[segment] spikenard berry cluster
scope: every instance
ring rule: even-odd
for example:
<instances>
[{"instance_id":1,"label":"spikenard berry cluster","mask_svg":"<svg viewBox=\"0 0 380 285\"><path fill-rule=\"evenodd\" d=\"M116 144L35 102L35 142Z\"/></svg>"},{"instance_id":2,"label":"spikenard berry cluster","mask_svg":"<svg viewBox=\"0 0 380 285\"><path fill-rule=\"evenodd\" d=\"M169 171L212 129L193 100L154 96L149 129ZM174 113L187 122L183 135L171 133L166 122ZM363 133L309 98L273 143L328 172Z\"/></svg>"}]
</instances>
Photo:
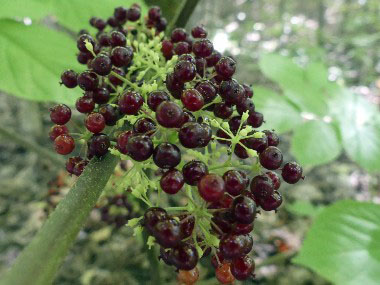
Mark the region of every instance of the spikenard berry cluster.
<instances>
[{"instance_id":1,"label":"spikenard berry cluster","mask_svg":"<svg viewBox=\"0 0 380 285\"><path fill-rule=\"evenodd\" d=\"M253 244L251 233L259 209L266 211L277 210L283 201L279 190L281 178L274 170L281 170L282 180L293 185L302 178L302 169L296 162L283 163L283 156L278 147L280 137L272 130L259 131L264 121L263 115L255 109L252 88L233 79L237 65L234 58L223 56L215 50L203 26L195 26L189 35L184 29L178 28L172 31L169 39L164 39L166 21L161 15L160 7L152 7L144 19L140 17L140 6L134 5L128 9L117 7L113 15L107 21L94 17L89 21L98 31L95 38L85 31L81 31L77 41L79 63L86 64L88 69L78 74L72 70L63 71L61 82L68 88L80 87L85 94L76 101L76 111L85 114L84 124L87 130L83 133L70 133L66 125L71 117L71 108L61 104L50 109L51 120L56 124L49 133L57 152L64 155L71 153L79 141L86 150L86 155L81 154L68 159L66 166L69 173L79 176L93 156L101 157L110 152L124 160L129 160L134 163L122 176L118 175L111 185L123 195L126 191L146 204L148 208L142 217L129 220L128 224L138 235L145 229L149 234L148 245L160 244L160 259L179 270L178 278L182 283L193 284L198 279L199 273L196 266L200 258L212 254L212 263L216 269L216 276L221 283L226 284L238 280L244 280L253 276L255 264L250 254ZM180 206L168 207L169 201L179 202Z\"/></svg>"}]
</instances>

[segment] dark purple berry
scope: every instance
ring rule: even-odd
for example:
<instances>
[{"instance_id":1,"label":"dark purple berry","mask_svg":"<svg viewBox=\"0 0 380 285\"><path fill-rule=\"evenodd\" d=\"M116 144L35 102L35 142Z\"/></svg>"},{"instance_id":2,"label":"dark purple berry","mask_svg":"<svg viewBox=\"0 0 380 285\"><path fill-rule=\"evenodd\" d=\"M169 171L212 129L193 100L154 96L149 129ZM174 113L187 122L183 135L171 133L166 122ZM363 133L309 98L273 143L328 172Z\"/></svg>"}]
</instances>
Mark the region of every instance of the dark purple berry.
<instances>
[{"instance_id":1,"label":"dark purple berry","mask_svg":"<svg viewBox=\"0 0 380 285\"><path fill-rule=\"evenodd\" d=\"M62 84L63 84L68 88L75 88L77 85L77 73L72 70L67 70L63 72L61 76L61 80Z\"/></svg>"},{"instance_id":2,"label":"dark purple berry","mask_svg":"<svg viewBox=\"0 0 380 285\"><path fill-rule=\"evenodd\" d=\"M149 135L153 133L156 128L156 126L154 122L151 119L147 118L141 118L137 120L133 126L133 131L136 133Z\"/></svg>"},{"instance_id":3,"label":"dark purple berry","mask_svg":"<svg viewBox=\"0 0 380 285\"><path fill-rule=\"evenodd\" d=\"M227 119L231 116L233 112L233 108L229 105L225 103L216 103L214 109L214 114L215 116L223 119Z\"/></svg>"},{"instance_id":4,"label":"dark purple berry","mask_svg":"<svg viewBox=\"0 0 380 285\"><path fill-rule=\"evenodd\" d=\"M145 213L144 214L144 219L143 221L144 225L151 234L153 233L155 225L160 221L166 220L169 217L167 213L164 209L157 207L152 207L148 209L147 209Z\"/></svg>"},{"instance_id":5,"label":"dark purple berry","mask_svg":"<svg viewBox=\"0 0 380 285\"><path fill-rule=\"evenodd\" d=\"M119 113L118 108L108 104L106 105L104 105L99 108L99 113L103 116L105 120L105 124L108 126L114 126L118 120L119 118Z\"/></svg>"},{"instance_id":6,"label":"dark purple berry","mask_svg":"<svg viewBox=\"0 0 380 285\"><path fill-rule=\"evenodd\" d=\"M168 194L172 195L177 193L183 187L184 183L184 178L181 172L176 169L170 169L161 177L160 184L162 190Z\"/></svg>"},{"instance_id":7,"label":"dark purple berry","mask_svg":"<svg viewBox=\"0 0 380 285\"><path fill-rule=\"evenodd\" d=\"M244 255L244 248L247 244L246 237L243 235L226 235L220 240L219 249L224 258L229 259L233 259L241 256Z\"/></svg>"},{"instance_id":8,"label":"dark purple berry","mask_svg":"<svg viewBox=\"0 0 380 285\"><path fill-rule=\"evenodd\" d=\"M88 50L85 43L88 41L93 47L95 44L95 40L88 34L84 34L80 36L79 37L77 41L77 45L78 49L82 52L88 52Z\"/></svg>"},{"instance_id":9,"label":"dark purple berry","mask_svg":"<svg viewBox=\"0 0 380 285\"><path fill-rule=\"evenodd\" d=\"M172 248L176 246L180 243L182 237L181 236L180 224L179 223L176 219L170 218L168 219L159 221L155 226L153 230L153 234L156 239L156 240L162 247L167 248Z\"/></svg>"},{"instance_id":10,"label":"dark purple berry","mask_svg":"<svg viewBox=\"0 0 380 285\"><path fill-rule=\"evenodd\" d=\"M302 173L303 171L301 166L295 162L289 162L285 164L282 170L282 176L285 182L289 183L290 184L294 184L298 182L302 177Z\"/></svg>"},{"instance_id":11,"label":"dark purple berry","mask_svg":"<svg viewBox=\"0 0 380 285\"><path fill-rule=\"evenodd\" d=\"M274 186L271 178L264 174L263 175L259 175L254 177L251 182L250 188L252 193L254 196L256 201L259 199L266 198L272 195L272 194L274 190Z\"/></svg>"},{"instance_id":12,"label":"dark purple berry","mask_svg":"<svg viewBox=\"0 0 380 285\"><path fill-rule=\"evenodd\" d=\"M167 128L177 128L181 126L183 122L183 111L176 103L168 101L163 101L158 107L156 111L156 118L158 123L163 126Z\"/></svg>"},{"instance_id":13,"label":"dark purple berry","mask_svg":"<svg viewBox=\"0 0 380 285\"><path fill-rule=\"evenodd\" d=\"M268 140L268 146L278 146L278 145L280 141L279 136L273 131L267 130L262 131L264 132Z\"/></svg>"},{"instance_id":14,"label":"dark purple berry","mask_svg":"<svg viewBox=\"0 0 380 285\"><path fill-rule=\"evenodd\" d=\"M212 54L206 58L208 68L209 67L211 67L216 65L221 58L222 56L220 52L214 50Z\"/></svg>"},{"instance_id":15,"label":"dark purple berry","mask_svg":"<svg viewBox=\"0 0 380 285\"><path fill-rule=\"evenodd\" d=\"M158 91L153 91L148 94L147 103L150 109L154 111L156 111L157 107L164 101L169 101L170 99L169 95L164 91L156 90Z\"/></svg>"},{"instance_id":16,"label":"dark purple berry","mask_svg":"<svg viewBox=\"0 0 380 285\"><path fill-rule=\"evenodd\" d=\"M206 165L203 162L199 161L190 161L183 166L182 170L185 182L190 185L195 186L196 186L198 182L204 175L208 174L208 169Z\"/></svg>"},{"instance_id":17,"label":"dark purple berry","mask_svg":"<svg viewBox=\"0 0 380 285\"><path fill-rule=\"evenodd\" d=\"M123 81L119 79L119 78L111 74L108 77L111 83L116 86L124 84L123 83ZM121 69L117 68L113 68L112 71L113 71L119 75L119 76L124 77L125 77L125 72Z\"/></svg>"},{"instance_id":18,"label":"dark purple berry","mask_svg":"<svg viewBox=\"0 0 380 285\"><path fill-rule=\"evenodd\" d=\"M127 18L127 9L124 7L118 7L114 9L114 17L116 20L118 24L124 24L126 22Z\"/></svg>"},{"instance_id":19,"label":"dark purple berry","mask_svg":"<svg viewBox=\"0 0 380 285\"><path fill-rule=\"evenodd\" d=\"M149 9L148 14L149 19L154 20L155 20L155 21L160 19L161 15L161 11L160 7L156 6L154 6Z\"/></svg>"},{"instance_id":20,"label":"dark purple berry","mask_svg":"<svg viewBox=\"0 0 380 285\"><path fill-rule=\"evenodd\" d=\"M247 123L251 126L255 128L259 128L262 124L264 120L263 114L255 111L250 114L247 120Z\"/></svg>"},{"instance_id":21,"label":"dark purple berry","mask_svg":"<svg viewBox=\"0 0 380 285\"><path fill-rule=\"evenodd\" d=\"M281 195L278 191L274 191L272 195L266 198L259 199L258 202L258 203L263 210L268 211L277 210L280 206L281 205L283 200Z\"/></svg>"},{"instance_id":22,"label":"dark purple berry","mask_svg":"<svg viewBox=\"0 0 380 285\"><path fill-rule=\"evenodd\" d=\"M247 255L235 259L232 261L230 269L233 276L238 280L242 281L247 279L250 278L255 268L255 264L253 260L248 256Z\"/></svg>"},{"instance_id":23,"label":"dark purple berry","mask_svg":"<svg viewBox=\"0 0 380 285\"><path fill-rule=\"evenodd\" d=\"M198 253L195 247L191 244L189 244L185 243L178 246L178 247L174 248L171 255L171 259L175 267L180 270L184 270L188 271L193 269L196 267L199 258Z\"/></svg>"},{"instance_id":24,"label":"dark purple berry","mask_svg":"<svg viewBox=\"0 0 380 285\"><path fill-rule=\"evenodd\" d=\"M110 42L113 47L120 46L125 46L126 44L126 38L124 34L118 31L113 31L110 35Z\"/></svg>"},{"instance_id":25,"label":"dark purple berry","mask_svg":"<svg viewBox=\"0 0 380 285\"><path fill-rule=\"evenodd\" d=\"M168 73L166 79L166 86L168 90L172 95L174 97L178 99L181 97L183 89L184 89L184 83L175 77L173 73Z\"/></svg>"},{"instance_id":26,"label":"dark purple berry","mask_svg":"<svg viewBox=\"0 0 380 285\"><path fill-rule=\"evenodd\" d=\"M141 13L141 9L137 7L132 7L128 9L127 13L127 17L129 21L134 22L138 20L139 18L140 20Z\"/></svg>"},{"instance_id":27,"label":"dark purple berry","mask_svg":"<svg viewBox=\"0 0 380 285\"><path fill-rule=\"evenodd\" d=\"M281 182L280 178L278 174L272 171L268 171L267 173L266 171L266 175L267 175L271 178L273 185L274 190L278 190L280 188Z\"/></svg>"},{"instance_id":28,"label":"dark purple berry","mask_svg":"<svg viewBox=\"0 0 380 285\"><path fill-rule=\"evenodd\" d=\"M263 167L267 169L272 170L278 169L281 165L283 161L283 156L281 152L277 147L269 146L264 151L260 153L259 157L260 163Z\"/></svg>"},{"instance_id":29,"label":"dark purple berry","mask_svg":"<svg viewBox=\"0 0 380 285\"><path fill-rule=\"evenodd\" d=\"M110 98L110 93L106 88L102 87L103 88L98 88L92 92L93 101L98 104L104 104L108 102Z\"/></svg>"},{"instance_id":30,"label":"dark purple berry","mask_svg":"<svg viewBox=\"0 0 380 285\"><path fill-rule=\"evenodd\" d=\"M203 96L205 103L209 103L217 96L217 92L215 87L211 82L207 81L202 81L195 86L195 89Z\"/></svg>"},{"instance_id":31,"label":"dark purple berry","mask_svg":"<svg viewBox=\"0 0 380 285\"><path fill-rule=\"evenodd\" d=\"M206 145L207 145L211 138L209 133L209 129L202 125L198 123L193 122L189 122L184 124L179 131L178 137L182 145L187 148L195 148L202 147Z\"/></svg>"},{"instance_id":32,"label":"dark purple berry","mask_svg":"<svg viewBox=\"0 0 380 285\"><path fill-rule=\"evenodd\" d=\"M235 73L236 67L236 63L232 58L228 57L222 57L215 66L215 70L217 73L218 74L224 78L227 79L231 78L234 73Z\"/></svg>"},{"instance_id":33,"label":"dark purple berry","mask_svg":"<svg viewBox=\"0 0 380 285\"><path fill-rule=\"evenodd\" d=\"M112 64L118 67L128 66L132 60L133 56L133 50L131 47L127 46L127 47L118 46L114 48L113 48L111 52L111 56Z\"/></svg>"},{"instance_id":34,"label":"dark purple berry","mask_svg":"<svg viewBox=\"0 0 380 285\"><path fill-rule=\"evenodd\" d=\"M250 98L245 98L243 101L239 102L237 102L236 107L237 110L240 115L247 111L250 113L254 112L255 110L255 106L253 102Z\"/></svg>"},{"instance_id":35,"label":"dark purple berry","mask_svg":"<svg viewBox=\"0 0 380 285\"><path fill-rule=\"evenodd\" d=\"M89 71L85 71L81 73L80 73L77 79L79 87L82 89L86 91L91 91L95 90L98 86L99 81L97 76L96 73Z\"/></svg>"},{"instance_id":36,"label":"dark purple berry","mask_svg":"<svg viewBox=\"0 0 380 285\"><path fill-rule=\"evenodd\" d=\"M173 73L176 79L180 80L182 82L188 82L194 79L194 78L196 74L196 69L195 65L190 62L186 61L181 61L177 63L174 68L174 73Z\"/></svg>"},{"instance_id":37,"label":"dark purple berry","mask_svg":"<svg viewBox=\"0 0 380 285\"><path fill-rule=\"evenodd\" d=\"M256 214L256 205L254 201L248 197L244 196L240 196L236 198L235 199L233 205L233 212L235 219L238 223L246 224L250 224L254 221Z\"/></svg>"},{"instance_id":38,"label":"dark purple berry","mask_svg":"<svg viewBox=\"0 0 380 285\"><path fill-rule=\"evenodd\" d=\"M112 68L112 65L110 57L104 54L98 54L93 60L91 65L93 70L99 75L100 75L104 76L109 74Z\"/></svg>"},{"instance_id":39,"label":"dark purple berry","mask_svg":"<svg viewBox=\"0 0 380 285\"><path fill-rule=\"evenodd\" d=\"M127 145L128 141L132 134L132 131L126 131L122 133L117 137L117 148L120 152L124 154L128 154Z\"/></svg>"},{"instance_id":40,"label":"dark purple berry","mask_svg":"<svg viewBox=\"0 0 380 285\"><path fill-rule=\"evenodd\" d=\"M181 159L181 154L180 150L176 145L169 143L160 143L154 150L153 155L153 159L156 165L161 168L173 168L177 166L180 163Z\"/></svg>"},{"instance_id":41,"label":"dark purple berry","mask_svg":"<svg viewBox=\"0 0 380 285\"><path fill-rule=\"evenodd\" d=\"M128 142L126 148L128 155L133 159L137 161L144 161L148 159L153 153L153 143L149 136L143 135L135 135L130 137L129 136Z\"/></svg>"},{"instance_id":42,"label":"dark purple berry","mask_svg":"<svg viewBox=\"0 0 380 285\"><path fill-rule=\"evenodd\" d=\"M187 54L191 52L191 45L190 47L189 43L182 41L184 42L180 42L175 45L174 50L175 54L180 55Z\"/></svg>"},{"instance_id":43,"label":"dark purple berry","mask_svg":"<svg viewBox=\"0 0 380 285\"><path fill-rule=\"evenodd\" d=\"M234 170L229 170L223 174L223 179L225 183L225 188L228 193L233 196L237 196L241 194L246 187L246 182L240 171Z\"/></svg>"},{"instance_id":44,"label":"dark purple berry","mask_svg":"<svg viewBox=\"0 0 380 285\"><path fill-rule=\"evenodd\" d=\"M253 93L252 89L249 85L245 84L242 85L245 91L245 94L247 98L251 98L253 97Z\"/></svg>"},{"instance_id":45,"label":"dark purple berry","mask_svg":"<svg viewBox=\"0 0 380 285\"><path fill-rule=\"evenodd\" d=\"M185 41L187 37L187 35L186 31L182 28L177 28L173 30L171 35L171 39L173 43L176 43L181 41Z\"/></svg>"}]
</instances>

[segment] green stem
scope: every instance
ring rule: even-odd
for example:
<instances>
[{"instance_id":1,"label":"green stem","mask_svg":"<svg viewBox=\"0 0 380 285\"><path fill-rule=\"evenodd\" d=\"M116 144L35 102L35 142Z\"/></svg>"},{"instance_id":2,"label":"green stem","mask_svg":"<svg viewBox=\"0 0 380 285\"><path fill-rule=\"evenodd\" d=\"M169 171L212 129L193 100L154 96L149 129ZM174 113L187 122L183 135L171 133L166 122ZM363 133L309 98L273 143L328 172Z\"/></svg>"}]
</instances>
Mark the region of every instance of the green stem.
<instances>
[{"instance_id":1,"label":"green stem","mask_svg":"<svg viewBox=\"0 0 380 285\"><path fill-rule=\"evenodd\" d=\"M70 191L60 203L27 247L23 250L10 270L5 274L0 282L1 285L18 284L40 285L51 284L58 269L75 240L77 235L97 201L112 173L118 161L117 157L108 154L100 159L96 158L92 159Z\"/></svg>"},{"instance_id":2,"label":"green stem","mask_svg":"<svg viewBox=\"0 0 380 285\"><path fill-rule=\"evenodd\" d=\"M64 165L65 160L51 151L43 147L42 147L33 141L31 140L27 140L25 136L22 136L18 134L14 131L0 126L0 135L8 139L12 142L21 146L38 154L41 159L48 160L54 164L60 166Z\"/></svg>"}]
</instances>

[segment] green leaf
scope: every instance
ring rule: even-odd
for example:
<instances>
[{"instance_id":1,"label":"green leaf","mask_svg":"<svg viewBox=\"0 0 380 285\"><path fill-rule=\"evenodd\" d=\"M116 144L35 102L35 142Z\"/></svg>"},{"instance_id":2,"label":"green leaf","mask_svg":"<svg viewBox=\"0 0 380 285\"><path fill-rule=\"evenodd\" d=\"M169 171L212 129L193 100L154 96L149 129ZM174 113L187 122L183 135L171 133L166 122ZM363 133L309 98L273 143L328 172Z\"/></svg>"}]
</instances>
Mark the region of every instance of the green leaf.
<instances>
[{"instance_id":1,"label":"green leaf","mask_svg":"<svg viewBox=\"0 0 380 285\"><path fill-rule=\"evenodd\" d=\"M362 97L347 90L343 90L331 103L334 107L334 111L333 115L338 122L341 131L342 141L345 150L350 158L368 171L380 171L380 115L376 105L372 104Z\"/></svg>"},{"instance_id":2,"label":"green leaf","mask_svg":"<svg viewBox=\"0 0 380 285\"><path fill-rule=\"evenodd\" d=\"M116 7L121 6L128 8L134 3L140 3L142 10L142 15L146 14L147 8L143 1L129 0L64 0L66 1L51 0L52 9L60 24L71 29L76 32L84 28L90 28L89 19L94 16L106 19L114 14L112 13Z\"/></svg>"},{"instance_id":3,"label":"green leaf","mask_svg":"<svg viewBox=\"0 0 380 285\"><path fill-rule=\"evenodd\" d=\"M333 126L322 121L316 120L311 120L297 127L294 132L291 143L291 152L302 165L307 166L314 166L324 164L332 161L338 157L341 152L342 147L341 143Z\"/></svg>"},{"instance_id":4,"label":"green leaf","mask_svg":"<svg viewBox=\"0 0 380 285\"><path fill-rule=\"evenodd\" d=\"M52 11L50 5L47 5L46 1L40 0L27 0L29 1L21 0L3 0L1 4L0 14L0 18L21 18L28 17L34 19L39 19L47 15Z\"/></svg>"},{"instance_id":5,"label":"green leaf","mask_svg":"<svg viewBox=\"0 0 380 285\"><path fill-rule=\"evenodd\" d=\"M6 20L0 20L0 46L2 46L2 51L0 54L0 74L0 90L10 94L30 100L41 101L54 101L73 105L80 92L79 88L70 90L63 86L59 86L60 76L63 70L68 69L80 70L75 58L76 49L75 42L63 33L51 30L42 26L36 25L27 26L12 20Z\"/></svg>"},{"instance_id":6,"label":"green leaf","mask_svg":"<svg viewBox=\"0 0 380 285\"><path fill-rule=\"evenodd\" d=\"M354 201L341 201L327 208L322 211L322 212L316 219L307 235L306 239L300 253L293 261L298 264L305 266L313 270L335 284L353 285L362 284L371 285L379 284L380 276L380 206L372 203L366 203Z\"/></svg>"},{"instance_id":7,"label":"green leaf","mask_svg":"<svg viewBox=\"0 0 380 285\"><path fill-rule=\"evenodd\" d=\"M293 61L293 59L276 54L267 54L260 57L259 65L263 73L268 77L279 84L283 90L286 97L299 107L303 112L310 112L320 116L326 115L328 111L328 106L326 102L327 97L326 94L328 86L321 84L320 78L326 77L326 70L320 64L314 63L304 69ZM327 82L326 78L321 82ZM312 71L307 71L309 67Z\"/></svg>"},{"instance_id":8,"label":"green leaf","mask_svg":"<svg viewBox=\"0 0 380 285\"><path fill-rule=\"evenodd\" d=\"M102 191L119 160L115 157L109 154L101 159L93 158L70 191L60 203L28 246L22 252L11 269L0 281L0 285L11 284L24 284L37 285L52 284L53 279L59 267L63 261L70 247L74 242L79 231L86 220L88 215L95 205Z\"/></svg>"},{"instance_id":9,"label":"green leaf","mask_svg":"<svg viewBox=\"0 0 380 285\"><path fill-rule=\"evenodd\" d=\"M283 96L278 95L273 91L264 87L258 86L255 89L255 94L254 101L256 106L258 110L264 114L265 123L264 127L268 129L275 129L279 133L284 133L292 130L298 125L302 123L302 119L299 111Z\"/></svg>"},{"instance_id":10,"label":"green leaf","mask_svg":"<svg viewBox=\"0 0 380 285\"><path fill-rule=\"evenodd\" d=\"M296 215L301 216L314 217L318 215L321 211L324 208L320 206L316 206L307 201L298 200L291 204L288 203L285 208L290 212Z\"/></svg>"}]
</instances>

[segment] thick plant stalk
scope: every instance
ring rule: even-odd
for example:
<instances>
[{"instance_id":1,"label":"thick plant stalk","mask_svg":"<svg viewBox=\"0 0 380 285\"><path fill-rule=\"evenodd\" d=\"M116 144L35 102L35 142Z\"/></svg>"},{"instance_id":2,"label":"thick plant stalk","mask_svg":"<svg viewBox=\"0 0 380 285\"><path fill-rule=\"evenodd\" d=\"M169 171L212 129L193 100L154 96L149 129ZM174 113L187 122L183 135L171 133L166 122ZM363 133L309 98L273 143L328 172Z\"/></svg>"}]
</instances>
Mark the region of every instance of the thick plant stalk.
<instances>
[{"instance_id":1,"label":"thick plant stalk","mask_svg":"<svg viewBox=\"0 0 380 285\"><path fill-rule=\"evenodd\" d=\"M70 191L66 196L59 204L29 245L23 251L17 259L10 271L5 274L4 278L0 280L0 285L12 285L21 284L38 285L51 284L58 269L62 263L68 251L85 221L96 203L102 191L114 170L119 158L107 153L107 155L101 159L94 158L86 168Z\"/></svg>"}]
</instances>

